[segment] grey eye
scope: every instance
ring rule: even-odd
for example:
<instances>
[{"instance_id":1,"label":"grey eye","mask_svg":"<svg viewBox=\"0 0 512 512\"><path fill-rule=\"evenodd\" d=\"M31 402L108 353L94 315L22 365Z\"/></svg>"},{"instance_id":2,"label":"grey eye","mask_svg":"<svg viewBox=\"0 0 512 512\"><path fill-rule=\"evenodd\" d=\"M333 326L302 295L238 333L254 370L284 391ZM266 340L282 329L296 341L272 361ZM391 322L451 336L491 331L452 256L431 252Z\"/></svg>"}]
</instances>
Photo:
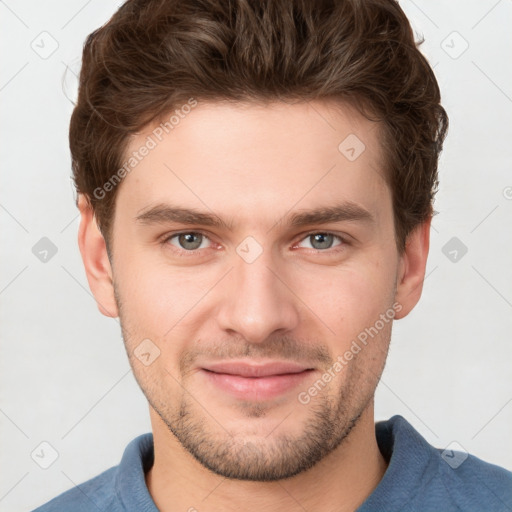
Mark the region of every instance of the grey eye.
<instances>
[{"instance_id":1,"label":"grey eye","mask_svg":"<svg viewBox=\"0 0 512 512\"><path fill-rule=\"evenodd\" d=\"M337 239L341 241L341 238L338 236L330 233L326 233L318 232L320 233L309 234L304 240L309 241L311 248L318 250L329 249L333 247L334 240ZM334 245L340 245L339 243Z\"/></svg>"},{"instance_id":2,"label":"grey eye","mask_svg":"<svg viewBox=\"0 0 512 512\"><path fill-rule=\"evenodd\" d=\"M189 232L175 235L169 239L170 241L176 237L178 241L178 248L192 251L201 247L202 243L208 239L200 233Z\"/></svg>"}]
</instances>

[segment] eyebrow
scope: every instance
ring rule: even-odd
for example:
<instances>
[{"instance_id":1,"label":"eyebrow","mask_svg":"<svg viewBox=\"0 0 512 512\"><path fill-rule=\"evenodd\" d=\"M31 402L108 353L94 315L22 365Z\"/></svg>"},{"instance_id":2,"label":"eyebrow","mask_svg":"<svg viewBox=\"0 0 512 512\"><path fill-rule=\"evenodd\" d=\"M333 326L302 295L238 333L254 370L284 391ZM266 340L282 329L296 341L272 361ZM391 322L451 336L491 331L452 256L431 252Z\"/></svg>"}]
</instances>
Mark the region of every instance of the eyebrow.
<instances>
[{"instance_id":1,"label":"eyebrow","mask_svg":"<svg viewBox=\"0 0 512 512\"><path fill-rule=\"evenodd\" d=\"M292 227L301 227L314 224L320 224L347 221L360 221L366 223L374 223L376 218L367 210L354 202L348 201L334 205L307 210L302 210L283 216L275 225L285 223ZM226 221L212 213L160 203L144 210L135 217L135 222L146 225L174 222L189 225L200 225L233 230L233 220Z\"/></svg>"}]
</instances>

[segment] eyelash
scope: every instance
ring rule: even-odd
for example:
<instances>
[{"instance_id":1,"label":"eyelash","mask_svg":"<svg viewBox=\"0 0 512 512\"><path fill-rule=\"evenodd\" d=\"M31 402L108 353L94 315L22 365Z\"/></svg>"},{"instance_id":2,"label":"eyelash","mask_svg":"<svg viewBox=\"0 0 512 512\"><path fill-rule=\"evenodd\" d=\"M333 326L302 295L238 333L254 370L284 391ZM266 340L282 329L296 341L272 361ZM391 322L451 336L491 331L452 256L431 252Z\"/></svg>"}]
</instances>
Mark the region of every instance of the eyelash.
<instances>
[{"instance_id":1,"label":"eyelash","mask_svg":"<svg viewBox=\"0 0 512 512\"><path fill-rule=\"evenodd\" d=\"M331 248L323 250L317 249L308 249L320 253L324 253L331 254L339 252L343 250L345 246L350 245L347 238L335 233L327 231L320 231L312 231L303 235L302 237L294 246L311 236L316 234L331 235L338 239L341 243ZM165 235L161 242L162 247L172 245L168 242L173 238L185 234L199 234L211 241L211 240L207 233L199 230L194 231L182 231ZM180 257L184 257L197 256L200 250L199 249L189 250L181 249L175 246L172 246L174 252Z\"/></svg>"}]
</instances>

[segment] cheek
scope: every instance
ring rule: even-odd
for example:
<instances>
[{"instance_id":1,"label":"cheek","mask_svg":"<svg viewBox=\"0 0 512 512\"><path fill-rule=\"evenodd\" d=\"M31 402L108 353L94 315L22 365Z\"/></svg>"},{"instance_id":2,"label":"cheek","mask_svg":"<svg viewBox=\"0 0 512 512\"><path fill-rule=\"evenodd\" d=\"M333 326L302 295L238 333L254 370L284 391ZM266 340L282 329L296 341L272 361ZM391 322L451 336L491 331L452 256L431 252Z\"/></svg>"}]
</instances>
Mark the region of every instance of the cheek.
<instances>
[{"instance_id":1,"label":"cheek","mask_svg":"<svg viewBox=\"0 0 512 512\"><path fill-rule=\"evenodd\" d=\"M207 302L201 300L208 292L218 278L215 272L198 272L197 268L178 268L171 265L132 254L123 261L122 269L118 264L118 270L115 275L119 297L122 302L121 319L127 331L127 343L132 347L145 338L153 339L167 356L169 351L180 352L179 340L185 340L192 336L199 323L190 324Z\"/></svg>"},{"instance_id":2,"label":"cheek","mask_svg":"<svg viewBox=\"0 0 512 512\"><path fill-rule=\"evenodd\" d=\"M366 327L374 324L381 314L386 312L393 303L394 280L395 276L393 266L388 263L385 268L382 261L393 261L383 256L352 263L344 266L320 268L315 272L301 272L295 276L295 282L300 284L296 292L304 301L317 318L321 320L335 334L331 333L336 339L347 343Z\"/></svg>"}]
</instances>

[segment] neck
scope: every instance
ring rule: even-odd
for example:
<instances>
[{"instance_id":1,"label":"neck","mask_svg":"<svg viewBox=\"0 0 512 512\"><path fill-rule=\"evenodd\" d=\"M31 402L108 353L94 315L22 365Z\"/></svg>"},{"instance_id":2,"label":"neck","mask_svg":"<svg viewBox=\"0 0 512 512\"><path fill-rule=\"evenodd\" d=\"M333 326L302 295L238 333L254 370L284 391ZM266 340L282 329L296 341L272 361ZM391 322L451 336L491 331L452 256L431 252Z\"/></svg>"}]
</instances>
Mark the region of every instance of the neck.
<instances>
[{"instance_id":1,"label":"neck","mask_svg":"<svg viewBox=\"0 0 512 512\"><path fill-rule=\"evenodd\" d=\"M318 512L346 512L356 510L378 485L386 470L387 464L378 447L375 432L373 405L372 400L345 440L332 452L312 468L291 478L273 482L257 482L226 479L206 469L187 452L170 432L157 414L151 409L151 419L153 428L155 456L154 465L146 475L146 482L150 493L160 512L171 512L177 510L197 510L202 512L219 511L249 511L258 510L264 512L278 511L283 512L302 510L314 510Z\"/></svg>"}]
</instances>

